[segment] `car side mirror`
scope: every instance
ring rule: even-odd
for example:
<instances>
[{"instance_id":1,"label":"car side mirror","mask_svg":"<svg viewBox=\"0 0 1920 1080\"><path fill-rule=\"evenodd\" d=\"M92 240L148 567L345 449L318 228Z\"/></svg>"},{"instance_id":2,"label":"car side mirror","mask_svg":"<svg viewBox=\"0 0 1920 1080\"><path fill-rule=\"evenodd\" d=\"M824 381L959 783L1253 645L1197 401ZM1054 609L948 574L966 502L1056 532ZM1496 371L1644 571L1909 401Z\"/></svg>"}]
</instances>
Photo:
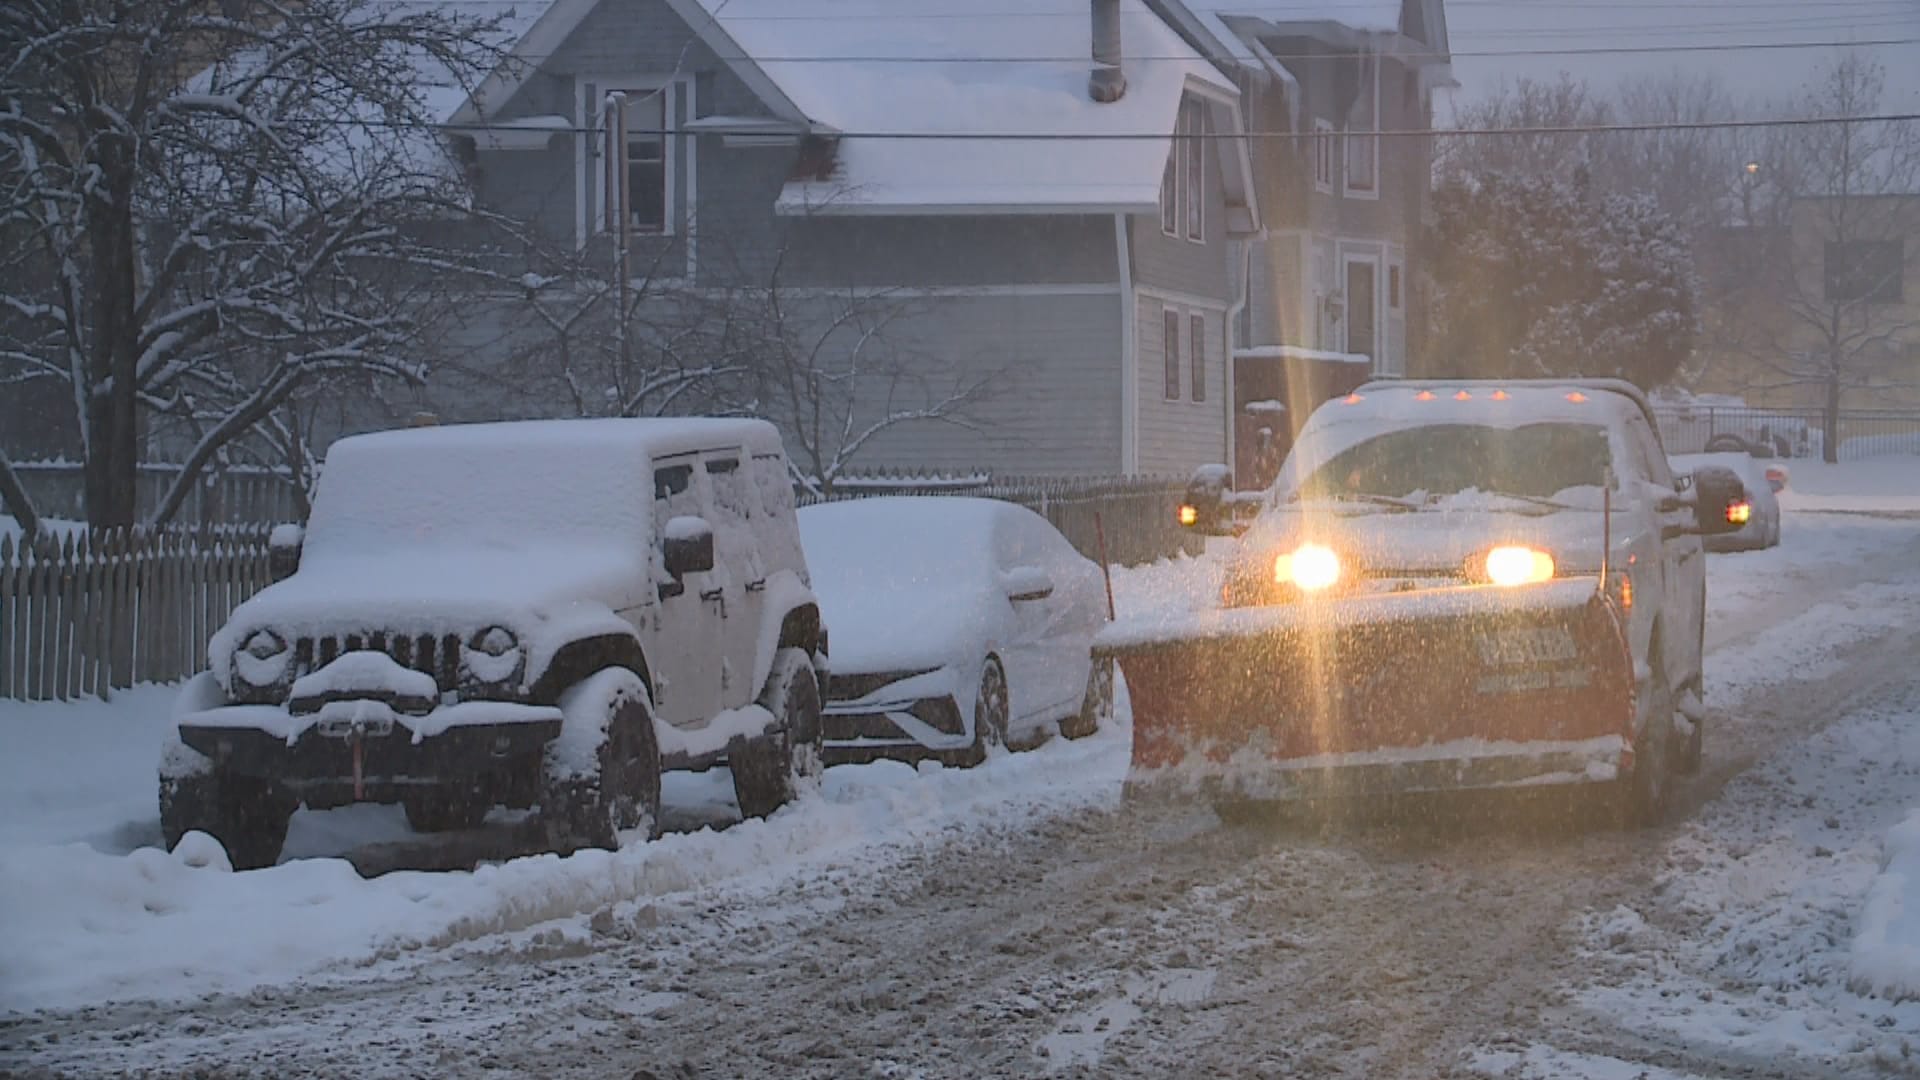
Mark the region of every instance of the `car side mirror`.
<instances>
[{"instance_id":1,"label":"car side mirror","mask_svg":"<svg viewBox=\"0 0 1920 1080\"><path fill-rule=\"evenodd\" d=\"M1734 532L1743 527L1751 517L1752 509L1745 485L1733 470L1719 466L1703 466L1693 472L1694 511L1696 531L1703 536Z\"/></svg>"},{"instance_id":2,"label":"car side mirror","mask_svg":"<svg viewBox=\"0 0 1920 1080\"><path fill-rule=\"evenodd\" d=\"M689 573L711 571L714 566L714 538L711 526L702 518L695 516L679 516L671 519L667 522L663 536L663 558L665 571L676 580Z\"/></svg>"},{"instance_id":3,"label":"car side mirror","mask_svg":"<svg viewBox=\"0 0 1920 1080\"><path fill-rule=\"evenodd\" d=\"M1010 601L1021 602L1045 599L1051 596L1055 588L1054 582L1044 569L1033 566L1020 566L1002 573L1002 583Z\"/></svg>"},{"instance_id":4,"label":"car side mirror","mask_svg":"<svg viewBox=\"0 0 1920 1080\"><path fill-rule=\"evenodd\" d=\"M275 526L271 531L268 540L268 564L270 580L275 583L285 580L296 572L300 562L304 541L304 526L297 523L286 523Z\"/></svg>"}]
</instances>

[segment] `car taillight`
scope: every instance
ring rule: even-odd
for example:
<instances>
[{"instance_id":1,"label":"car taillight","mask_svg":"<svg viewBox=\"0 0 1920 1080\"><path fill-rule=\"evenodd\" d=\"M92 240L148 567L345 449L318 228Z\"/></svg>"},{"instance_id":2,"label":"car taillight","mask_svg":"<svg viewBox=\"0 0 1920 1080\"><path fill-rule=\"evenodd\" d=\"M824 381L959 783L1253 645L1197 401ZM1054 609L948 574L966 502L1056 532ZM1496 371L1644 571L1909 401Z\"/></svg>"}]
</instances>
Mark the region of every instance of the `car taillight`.
<instances>
[{"instance_id":1,"label":"car taillight","mask_svg":"<svg viewBox=\"0 0 1920 1080\"><path fill-rule=\"evenodd\" d=\"M1751 520L1752 510L1750 503L1744 500L1739 500L1728 504L1725 511L1726 520L1730 523L1743 526Z\"/></svg>"}]
</instances>

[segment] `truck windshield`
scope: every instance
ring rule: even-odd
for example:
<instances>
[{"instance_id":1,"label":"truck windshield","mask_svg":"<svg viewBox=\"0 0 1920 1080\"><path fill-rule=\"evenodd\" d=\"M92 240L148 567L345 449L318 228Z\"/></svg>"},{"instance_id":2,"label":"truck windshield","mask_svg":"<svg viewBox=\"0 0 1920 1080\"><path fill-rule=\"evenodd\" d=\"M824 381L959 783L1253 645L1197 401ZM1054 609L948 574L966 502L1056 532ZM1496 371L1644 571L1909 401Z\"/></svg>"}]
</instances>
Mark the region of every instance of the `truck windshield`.
<instances>
[{"instance_id":1,"label":"truck windshield","mask_svg":"<svg viewBox=\"0 0 1920 1080\"><path fill-rule=\"evenodd\" d=\"M1611 458L1604 426L1554 421L1513 427L1460 424L1427 425L1384 432L1342 450L1313 470L1292 494L1303 499L1372 497L1445 496L1471 490L1545 499L1570 488L1602 486Z\"/></svg>"}]
</instances>

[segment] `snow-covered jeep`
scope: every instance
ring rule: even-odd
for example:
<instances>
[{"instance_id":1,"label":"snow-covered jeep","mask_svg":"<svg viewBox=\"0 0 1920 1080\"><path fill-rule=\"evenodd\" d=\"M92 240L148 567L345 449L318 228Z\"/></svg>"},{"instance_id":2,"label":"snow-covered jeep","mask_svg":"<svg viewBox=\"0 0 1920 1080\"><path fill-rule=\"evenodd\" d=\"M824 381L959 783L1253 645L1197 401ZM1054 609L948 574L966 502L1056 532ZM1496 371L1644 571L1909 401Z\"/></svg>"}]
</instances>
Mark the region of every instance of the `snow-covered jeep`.
<instances>
[{"instance_id":1,"label":"snow-covered jeep","mask_svg":"<svg viewBox=\"0 0 1920 1080\"><path fill-rule=\"evenodd\" d=\"M552 847L615 846L617 830L657 830L662 768L702 768L727 761L744 815L765 816L819 780L820 686L827 644L799 540L786 461L775 428L761 420L603 420L435 426L352 437L332 446L291 574L240 606L209 643L209 670L188 683L174 710L179 739L162 756L160 811L168 846L195 828L217 836L238 868L276 862L295 807L327 808L358 801L399 802L418 831L475 827L494 805L539 809Z\"/></svg>"}]
</instances>

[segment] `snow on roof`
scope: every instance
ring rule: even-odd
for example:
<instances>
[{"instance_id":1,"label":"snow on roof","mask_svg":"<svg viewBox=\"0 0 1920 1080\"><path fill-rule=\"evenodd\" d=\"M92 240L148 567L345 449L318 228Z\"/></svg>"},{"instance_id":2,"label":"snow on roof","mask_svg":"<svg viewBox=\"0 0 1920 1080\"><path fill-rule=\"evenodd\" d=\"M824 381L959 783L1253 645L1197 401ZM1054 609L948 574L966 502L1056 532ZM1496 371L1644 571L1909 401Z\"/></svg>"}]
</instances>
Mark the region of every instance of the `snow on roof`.
<instances>
[{"instance_id":1,"label":"snow on roof","mask_svg":"<svg viewBox=\"0 0 1920 1080\"><path fill-rule=\"evenodd\" d=\"M1372 358L1365 354L1320 350L1288 345L1262 345L1234 349L1234 359L1290 359L1371 365Z\"/></svg>"},{"instance_id":2,"label":"snow on roof","mask_svg":"<svg viewBox=\"0 0 1920 1080\"><path fill-rule=\"evenodd\" d=\"M949 211L1020 206L1061 211L1150 212L1155 208L1182 95L1191 82L1237 98L1235 86L1138 0L1121 0L1122 35L1127 91L1117 103L1095 103L1088 95L1092 27L1086 5L1020 13L1018 18L967 15L950 0L698 0L716 23L813 123L852 135L877 132L1055 135L1149 133L1139 140L842 139L835 179L789 183L779 202L781 212L864 213Z\"/></svg>"},{"instance_id":3,"label":"snow on roof","mask_svg":"<svg viewBox=\"0 0 1920 1080\"><path fill-rule=\"evenodd\" d=\"M1313 22L1332 22L1361 32L1397 32L1401 25L1401 0L1291 0L1283 6L1276 6L1263 0L1186 0L1187 6L1197 14L1220 16L1242 16L1259 19L1277 25Z\"/></svg>"},{"instance_id":4,"label":"snow on roof","mask_svg":"<svg viewBox=\"0 0 1920 1080\"><path fill-rule=\"evenodd\" d=\"M425 426L376 432L342 439L329 450L328 463L343 450L355 453L402 454L412 452L452 453L456 452L615 453L637 462L646 458L744 445L760 453L780 451L778 432L766 420L694 417L690 418L620 418L514 421Z\"/></svg>"},{"instance_id":5,"label":"snow on roof","mask_svg":"<svg viewBox=\"0 0 1920 1080\"><path fill-rule=\"evenodd\" d=\"M493 28L480 36L489 47L508 51L521 44L537 22L555 6L556 0L514 0L504 4L496 0L394 0L380 5L383 9L399 13L437 11L463 20L492 24ZM425 99L428 114L438 122L451 122L469 104L469 98L486 85L469 86L441 64L426 55L416 57L417 82ZM505 100L487 102L483 93L475 103L481 115L487 115Z\"/></svg>"}]
</instances>

